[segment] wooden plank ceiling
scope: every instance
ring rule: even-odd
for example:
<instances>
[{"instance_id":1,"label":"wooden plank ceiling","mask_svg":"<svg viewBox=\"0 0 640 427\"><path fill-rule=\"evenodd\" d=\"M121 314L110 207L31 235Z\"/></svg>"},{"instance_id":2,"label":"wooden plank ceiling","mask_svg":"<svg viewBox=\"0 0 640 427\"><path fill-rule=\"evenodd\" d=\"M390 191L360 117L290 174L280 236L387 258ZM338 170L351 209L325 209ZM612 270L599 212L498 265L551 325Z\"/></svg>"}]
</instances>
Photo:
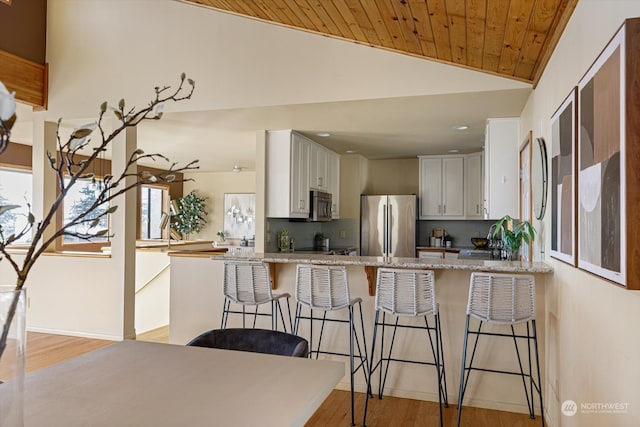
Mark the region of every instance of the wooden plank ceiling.
<instances>
[{"instance_id":1,"label":"wooden plank ceiling","mask_svg":"<svg viewBox=\"0 0 640 427\"><path fill-rule=\"evenodd\" d=\"M181 0L183 1L290 27L456 65L536 84L578 1L574 0L257 0L253 1L235 0Z\"/></svg>"}]
</instances>

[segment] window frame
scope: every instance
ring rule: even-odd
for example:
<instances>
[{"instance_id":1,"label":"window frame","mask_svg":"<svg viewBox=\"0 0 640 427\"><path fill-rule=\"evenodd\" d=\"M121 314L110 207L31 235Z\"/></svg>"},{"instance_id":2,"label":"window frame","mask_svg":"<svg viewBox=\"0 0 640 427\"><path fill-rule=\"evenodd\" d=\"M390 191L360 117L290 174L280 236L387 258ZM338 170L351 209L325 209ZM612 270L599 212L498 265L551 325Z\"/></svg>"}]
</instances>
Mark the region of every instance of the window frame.
<instances>
[{"instance_id":1,"label":"window frame","mask_svg":"<svg viewBox=\"0 0 640 427\"><path fill-rule=\"evenodd\" d=\"M171 200L170 195L170 191L171 187L170 184L156 183L154 184L142 184L137 189L137 215L136 234L136 238L140 240L151 241L158 241L167 240L169 235L167 229L162 230L160 238L150 238L142 239L142 192L145 187L162 189L162 212L170 213L169 205Z\"/></svg>"},{"instance_id":2,"label":"window frame","mask_svg":"<svg viewBox=\"0 0 640 427\"><path fill-rule=\"evenodd\" d=\"M32 179L32 194L33 192L33 173L32 168L21 164L16 164L4 162L0 162L0 169L3 170L22 172L30 174ZM31 245L30 241L29 243L20 243L8 245L7 248L16 249L27 249ZM31 204L33 207L33 194L32 196Z\"/></svg>"}]
</instances>

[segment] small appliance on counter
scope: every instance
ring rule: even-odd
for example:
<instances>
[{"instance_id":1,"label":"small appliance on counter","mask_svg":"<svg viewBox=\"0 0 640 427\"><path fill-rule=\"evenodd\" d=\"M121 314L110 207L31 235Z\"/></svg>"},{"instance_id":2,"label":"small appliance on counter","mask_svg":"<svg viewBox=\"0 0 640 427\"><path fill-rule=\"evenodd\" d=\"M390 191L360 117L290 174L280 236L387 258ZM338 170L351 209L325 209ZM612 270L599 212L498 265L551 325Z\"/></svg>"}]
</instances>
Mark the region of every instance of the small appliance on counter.
<instances>
[{"instance_id":1,"label":"small appliance on counter","mask_svg":"<svg viewBox=\"0 0 640 427\"><path fill-rule=\"evenodd\" d=\"M330 242L329 238L323 237L325 236L321 233L317 233L314 238L314 249L319 250L323 250L328 251L330 246Z\"/></svg>"},{"instance_id":2,"label":"small appliance on counter","mask_svg":"<svg viewBox=\"0 0 640 427\"><path fill-rule=\"evenodd\" d=\"M432 230L430 238L430 243L429 241L431 247L447 247L447 241L448 243L448 247L451 247L451 239L445 229L437 228Z\"/></svg>"}]
</instances>

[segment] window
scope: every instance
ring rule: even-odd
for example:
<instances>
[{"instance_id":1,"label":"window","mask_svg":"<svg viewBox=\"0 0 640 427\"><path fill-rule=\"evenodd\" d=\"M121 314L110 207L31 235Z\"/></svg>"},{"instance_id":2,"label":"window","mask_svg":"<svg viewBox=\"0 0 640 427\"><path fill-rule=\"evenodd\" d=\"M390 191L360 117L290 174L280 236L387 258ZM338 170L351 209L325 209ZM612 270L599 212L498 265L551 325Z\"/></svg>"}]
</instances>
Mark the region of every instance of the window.
<instances>
[{"instance_id":1,"label":"window","mask_svg":"<svg viewBox=\"0 0 640 427\"><path fill-rule=\"evenodd\" d=\"M94 203L101 190L102 181L98 179L93 180L78 180L74 186L68 192L64 200L64 223L66 224L78 215L88 210L90 206ZM82 234L95 233L101 230L109 228L108 216L101 218L97 226L91 228L91 221L73 226L67 229L68 232ZM108 236L102 236L92 237L91 241L75 236L64 235L64 245L80 243L78 244L108 242ZM87 219L92 220L108 209L107 205L98 208ZM65 183L68 184L70 178L65 178Z\"/></svg>"},{"instance_id":2,"label":"window","mask_svg":"<svg viewBox=\"0 0 640 427\"><path fill-rule=\"evenodd\" d=\"M6 169L2 168L0 171L0 205L18 205L21 207L6 212L0 215L0 226L5 237L21 232L28 224L28 219L29 207L32 202L32 175L30 171L24 171L12 169ZM30 244L32 236L30 232L14 243L19 244Z\"/></svg>"},{"instance_id":3,"label":"window","mask_svg":"<svg viewBox=\"0 0 640 427\"><path fill-rule=\"evenodd\" d=\"M140 189L140 239L161 239L166 234L161 225L163 214L165 214L164 208L168 199L168 187L142 185Z\"/></svg>"}]
</instances>

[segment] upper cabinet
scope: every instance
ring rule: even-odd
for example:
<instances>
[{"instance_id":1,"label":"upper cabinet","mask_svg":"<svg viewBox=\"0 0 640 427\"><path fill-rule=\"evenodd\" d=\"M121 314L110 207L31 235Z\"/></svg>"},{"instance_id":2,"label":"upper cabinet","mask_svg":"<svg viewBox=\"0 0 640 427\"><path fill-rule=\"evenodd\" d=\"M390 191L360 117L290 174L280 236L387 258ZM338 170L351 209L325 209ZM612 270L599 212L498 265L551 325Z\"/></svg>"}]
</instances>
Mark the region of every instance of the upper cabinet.
<instances>
[{"instance_id":1,"label":"upper cabinet","mask_svg":"<svg viewBox=\"0 0 640 427\"><path fill-rule=\"evenodd\" d=\"M332 194L332 219L339 219L340 213L339 209L340 189L340 154L327 150L327 181L328 192Z\"/></svg>"},{"instance_id":2,"label":"upper cabinet","mask_svg":"<svg viewBox=\"0 0 640 427\"><path fill-rule=\"evenodd\" d=\"M328 150L326 148L311 142L310 147L310 161L309 184L311 189L324 192L328 192Z\"/></svg>"},{"instance_id":3,"label":"upper cabinet","mask_svg":"<svg viewBox=\"0 0 640 427\"><path fill-rule=\"evenodd\" d=\"M419 167L420 171L419 194L420 206L419 219L464 219L464 156L455 156L419 156Z\"/></svg>"},{"instance_id":4,"label":"upper cabinet","mask_svg":"<svg viewBox=\"0 0 640 427\"><path fill-rule=\"evenodd\" d=\"M266 150L266 184L267 188L266 207L266 216L280 218L307 218L309 214L309 146L305 138L288 130L267 131Z\"/></svg>"},{"instance_id":5,"label":"upper cabinet","mask_svg":"<svg viewBox=\"0 0 640 427\"><path fill-rule=\"evenodd\" d=\"M479 152L466 155L465 158L465 217L469 219L482 219L484 216L484 201L483 190L484 184L483 161L483 153Z\"/></svg>"},{"instance_id":6,"label":"upper cabinet","mask_svg":"<svg viewBox=\"0 0 640 427\"><path fill-rule=\"evenodd\" d=\"M514 218L518 218L518 188L519 184L518 175L519 144L520 138L518 118L500 118L496 119L488 119L486 125L484 163L485 182L484 192L485 204L484 219L499 219L508 214Z\"/></svg>"},{"instance_id":7,"label":"upper cabinet","mask_svg":"<svg viewBox=\"0 0 640 427\"><path fill-rule=\"evenodd\" d=\"M316 190L331 193L333 197L332 216L337 219L339 215L339 164L340 156L336 153L291 130L267 131L266 150L266 216L276 218L308 218L310 211L310 190Z\"/></svg>"}]
</instances>

